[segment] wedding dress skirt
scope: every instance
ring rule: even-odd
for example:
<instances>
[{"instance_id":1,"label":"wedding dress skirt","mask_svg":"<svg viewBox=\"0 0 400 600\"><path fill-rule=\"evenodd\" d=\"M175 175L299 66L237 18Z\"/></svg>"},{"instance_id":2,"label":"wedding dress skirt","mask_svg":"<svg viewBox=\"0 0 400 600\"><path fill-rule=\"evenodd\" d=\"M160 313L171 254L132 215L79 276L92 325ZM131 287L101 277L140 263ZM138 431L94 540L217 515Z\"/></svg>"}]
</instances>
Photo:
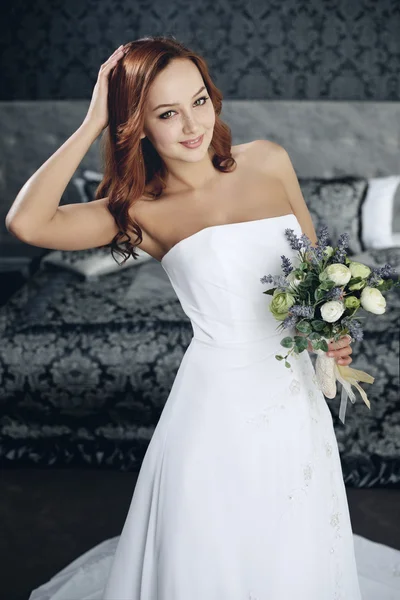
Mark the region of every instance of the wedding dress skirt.
<instances>
[{"instance_id":1,"label":"wedding dress skirt","mask_svg":"<svg viewBox=\"0 0 400 600\"><path fill-rule=\"evenodd\" d=\"M332 418L324 397L318 388L312 362L307 351L289 358L290 370L274 357L283 351L280 340L295 330L280 331L267 306L271 296L261 293L269 287L259 283L262 275L281 273L281 254L293 260L297 252L291 249L285 234L285 226L301 236L301 228L293 213L282 216L204 228L175 244L161 261L184 310L191 321L194 335L182 359L168 398L145 455L121 535L91 549L30 594L30 600L398 600L400 596L400 552L353 534Z\"/></svg>"}]
</instances>

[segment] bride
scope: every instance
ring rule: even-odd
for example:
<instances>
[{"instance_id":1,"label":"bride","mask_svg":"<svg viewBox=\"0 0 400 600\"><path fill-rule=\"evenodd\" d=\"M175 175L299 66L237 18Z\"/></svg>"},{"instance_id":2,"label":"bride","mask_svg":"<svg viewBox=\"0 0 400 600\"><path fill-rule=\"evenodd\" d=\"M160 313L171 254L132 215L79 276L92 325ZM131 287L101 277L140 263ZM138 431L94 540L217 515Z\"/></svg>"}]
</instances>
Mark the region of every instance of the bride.
<instances>
[{"instance_id":1,"label":"bride","mask_svg":"<svg viewBox=\"0 0 400 600\"><path fill-rule=\"evenodd\" d=\"M88 113L79 129L47 160L21 189L6 218L7 229L26 242L40 247L70 250L107 246L126 260L138 245L164 268L195 333L184 355L161 416L144 457L122 533L89 550L30 594L30 600L251 600L392 600L400 596L399 552L353 534L331 413L318 387L309 354L300 354L290 370L280 368L274 357L281 339L259 287L259 278L266 273L278 273L281 256L291 254L285 232L306 236L316 245L314 227L287 151L274 142L259 139L232 147L229 127L220 119L222 95L212 82L204 59L170 37L151 37L133 41L117 49L100 69ZM64 190L90 146L106 128L104 176L91 203L58 206ZM348 335L328 347L339 364L349 365L352 351Z\"/></svg>"}]
</instances>

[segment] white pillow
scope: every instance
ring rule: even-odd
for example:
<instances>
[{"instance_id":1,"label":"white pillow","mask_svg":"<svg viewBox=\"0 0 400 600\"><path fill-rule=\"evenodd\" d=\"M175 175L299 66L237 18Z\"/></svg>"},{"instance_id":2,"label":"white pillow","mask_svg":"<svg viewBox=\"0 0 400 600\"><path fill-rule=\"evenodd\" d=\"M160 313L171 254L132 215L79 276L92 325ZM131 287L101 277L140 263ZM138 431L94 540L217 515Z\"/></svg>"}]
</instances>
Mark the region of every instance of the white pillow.
<instances>
[{"instance_id":1,"label":"white pillow","mask_svg":"<svg viewBox=\"0 0 400 600\"><path fill-rule=\"evenodd\" d=\"M361 208L362 216L362 241L366 249L393 247L398 245L400 233L393 233L393 221L394 199L400 183L400 175L392 175L383 177L370 178L366 196Z\"/></svg>"},{"instance_id":2,"label":"white pillow","mask_svg":"<svg viewBox=\"0 0 400 600\"><path fill-rule=\"evenodd\" d=\"M54 250L45 255L41 261L41 264L50 264L76 272L87 278L97 277L126 268L139 265L153 258L153 257L140 248L135 246L135 251L138 255L138 259L133 259L131 255L120 267L111 254L111 248L93 248L85 250L75 251L66 251ZM88 184L94 183L96 188L98 184L103 178L102 173L87 169L82 172L83 177L75 176L72 180L78 192L82 203L86 203L93 200L92 190L88 188ZM121 255L115 255L119 263L124 259Z\"/></svg>"},{"instance_id":3,"label":"white pillow","mask_svg":"<svg viewBox=\"0 0 400 600\"><path fill-rule=\"evenodd\" d=\"M400 232L396 232L392 234L392 247L400 247Z\"/></svg>"},{"instance_id":4,"label":"white pillow","mask_svg":"<svg viewBox=\"0 0 400 600\"><path fill-rule=\"evenodd\" d=\"M135 251L139 256L135 260L131 255L121 267L112 256L110 248L94 248L74 251L56 250L50 252L41 259L41 265L49 264L72 271L80 274L87 278L97 277L123 269L140 265L153 258L153 257L140 248L135 246ZM123 257L116 253L117 262L122 262Z\"/></svg>"}]
</instances>

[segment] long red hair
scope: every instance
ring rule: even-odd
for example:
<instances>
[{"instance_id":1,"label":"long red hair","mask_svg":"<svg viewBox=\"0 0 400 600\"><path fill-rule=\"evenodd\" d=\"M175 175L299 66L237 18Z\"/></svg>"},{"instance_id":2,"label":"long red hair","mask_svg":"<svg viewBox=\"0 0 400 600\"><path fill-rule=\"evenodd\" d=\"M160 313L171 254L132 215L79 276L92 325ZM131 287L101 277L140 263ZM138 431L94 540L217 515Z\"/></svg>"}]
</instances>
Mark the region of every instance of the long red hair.
<instances>
[{"instance_id":1,"label":"long red hair","mask_svg":"<svg viewBox=\"0 0 400 600\"><path fill-rule=\"evenodd\" d=\"M108 95L109 122L102 135L101 144L103 167L103 178L96 190L95 199L108 197L108 208L120 229L110 243L102 247L110 247L114 259L114 252L124 257L122 264L132 255L135 260L139 255L133 250L142 240L142 232L140 226L131 219L128 210L134 202L145 195L151 198L158 198L165 187L166 168L160 156L147 137L140 139L144 123L144 109L150 86L155 78L173 59L184 58L192 60L200 71L215 111L216 115L211 145L214 151L212 162L215 168L222 172L228 172L236 162L231 154L231 130L219 117L222 105L222 93L212 82L206 63L203 58L177 41L174 37L154 36L141 38L125 44L126 54L118 62L109 76ZM137 237L134 245L127 230L132 230ZM146 191L145 187L150 181L153 192Z\"/></svg>"}]
</instances>

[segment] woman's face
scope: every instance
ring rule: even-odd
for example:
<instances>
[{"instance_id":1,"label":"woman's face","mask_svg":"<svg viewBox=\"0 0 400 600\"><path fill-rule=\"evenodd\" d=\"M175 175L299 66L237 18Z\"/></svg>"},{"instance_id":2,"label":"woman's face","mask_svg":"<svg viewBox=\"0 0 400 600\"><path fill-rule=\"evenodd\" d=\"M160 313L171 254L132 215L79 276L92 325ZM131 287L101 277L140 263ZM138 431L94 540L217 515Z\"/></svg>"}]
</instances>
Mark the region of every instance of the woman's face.
<instances>
[{"instance_id":1,"label":"woman's face","mask_svg":"<svg viewBox=\"0 0 400 600\"><path fill-rule=\"evenodd\" d=\"M215 111L200 72L194 63L188 59L175 59L155 78L150 89L145 112L144 134L150 141L163 159L175 159L191 162L196 162L202 159L207 152L212 140L215 120ZM181 142L193 139L204 134L203 140L200 146L192 149L185 147ZM158 106L166 104L171 106Z\"/></svg>"}]
</instances>

